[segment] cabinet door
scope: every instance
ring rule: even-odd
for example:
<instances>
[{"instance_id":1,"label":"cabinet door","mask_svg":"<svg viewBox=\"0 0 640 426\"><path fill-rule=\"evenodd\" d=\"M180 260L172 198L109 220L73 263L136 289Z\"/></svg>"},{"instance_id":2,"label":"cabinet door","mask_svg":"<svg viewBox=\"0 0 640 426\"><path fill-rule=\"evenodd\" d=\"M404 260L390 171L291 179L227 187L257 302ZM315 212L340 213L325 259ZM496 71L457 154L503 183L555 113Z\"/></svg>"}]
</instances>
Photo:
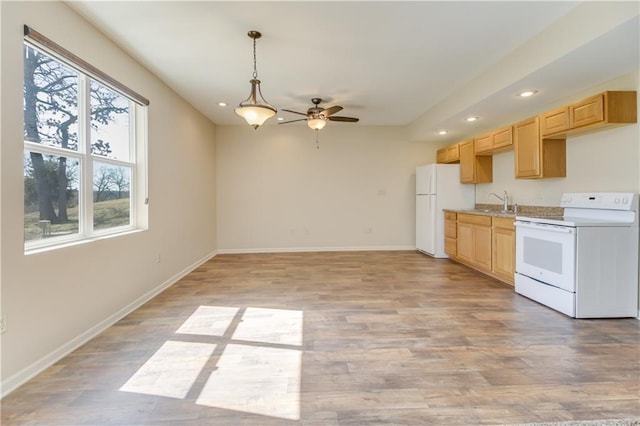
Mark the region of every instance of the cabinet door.
<instances>
[{"instance_id":1,"label":"cabinet door","mask_svg":"<svg viewBox=\"0 0 640 426\"><path fill-rule=\"evenodd\" d=\"M449 237L445 238L445 253L452 257L456 257L457 255L457 240L454 238L447 238Z\"/></svg>"},{"instance_id":2,"label":"cabinet door","mask_svg":"<svg viewBox=\"0 0 640 426\"><path fill-rule=\"evenodd\" d=\"M522 177L539 177L541 174L541 164L542 148L539 129L539 125L538 116L515 124L514 129L515 161L515 174L517 178Z\"/></svg>"},{"instance_id":3,"label":"cabinet door","mask_svg":"<svg viewBox=\"0 0 640 426\"><path fill-rule=\"evenodd\" d=\"M569 107L569 120L571 129L587 125L604 121L604 94L600 94L571 105Z\"/></svg>"},{"instance_id":4,"label":"cabinet door","mask_svg":"<svg viewBox=\"0 0 640 426\"><path fill-rule=\"evenodd\" d=\"M470 141L466 141L459 144L460 156L460 182L465 183L474 183L475 175L475 157L473 145L473 141L471 139Z\"/></svg>"},{"instance_id":5,"label":"cabinet door","mask_svg":"<svg viewBox=\"0 0 640 426\"><path fill-rule=\"evenodd\" d=\"M458 162L460 158L459 151L459 146L457 143L446 148L446 159L447 163Z\"/></svg>"},{"instance_id":6,"label":"cabinet door","mask_svg":"<svg viewBox=\"0 0 640 426\"><path fill-rule=\"evenodd\" d=\"M540 117L541 122L540 123L542 136L545 136L565 131L569 129L569 108L565 106L560 108L543 113Z\"/></svg>"},{"instance_id":7,"label":"cabinet door","mask_svg":"<svg viewBox=\"0 0 640 426\"><path fill-rule=\"evenodd\" d=\"M456 221L454 220L445 220L445 237L454 238L454 240L457 236L457 230Z\"/></svg>"},{"instance_id":8,"label":"cabinet door","mask_svg":"<svg viewBox=\"0 0 640 426\"><path fill-rule=\"evenodd\" d=\"M474 153L477 154L491 151L492 147L492 133L475 138L474 141Z\"/></svg>"},{"instance_id":9,"label":"cabinet door","mask_svg":"<svg viewBox=\"0 0 640 426\"><path fill-rule=\"evenodd\" d=\"M474 253L474 259L473 264L478 267L489 271L491 270L492 260L492 232L491 227L474 225L473 229Z\"/></svg>"},{"instance_id":10,"label":"cabinet door","mask_svg":"<svg viewBox=\"0 0 640 426\"><path fill-rule=\"evenodd\" d=\"M457 257L465 261L472 263L473 261L473 226L472 224L457 222Z\"/></svg>"},{"instance_id":11,"label":"cabinet door","mask_svg":"<svg viewBox=\"0 0 640 426\"><path fill-rule=\"evenodd\" d=\"M446 157L446 153L447 149L446 148L442 148L437 151L437 163L445 163L447 162Z\"/></svg>"},{"instance_id":12,"label":"cabinet door","mask_svg":"<svg viewBox=\"0 0 640 426\"><path fill-rule=\"evenodd\" d=\"M494 149L503 148L507 147L512 146L513 142L512 137L512 128L510 125L509 127L495 131L493 134L493 138L492 147Z\"/></svg>"},{"instance_id":13,"label":"cabinet door","mask_svg":"<svg viewBox=\"0 0 640 426\"><path fill-rule=\"evenodd\" d=\"M505 278L511 283L513 283L515 267L515 234L513 230L502 228L493 228L493 245L492 268L492 272Z\"/></svg>"}]
</instances>

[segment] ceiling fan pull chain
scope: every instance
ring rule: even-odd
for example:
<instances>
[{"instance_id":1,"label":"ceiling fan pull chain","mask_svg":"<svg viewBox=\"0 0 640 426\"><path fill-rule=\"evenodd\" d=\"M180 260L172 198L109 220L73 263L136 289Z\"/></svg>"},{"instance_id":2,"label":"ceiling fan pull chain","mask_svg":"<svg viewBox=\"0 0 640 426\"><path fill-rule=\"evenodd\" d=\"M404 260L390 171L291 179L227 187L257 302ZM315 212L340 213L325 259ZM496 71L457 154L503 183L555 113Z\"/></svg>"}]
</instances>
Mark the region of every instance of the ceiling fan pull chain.
<instances>
[{"instance_id":1,"label":"ceiling fan pull chain","mask_svg":"<svg viewBox=\"0 0 640 426\"><path fill-rule=\"evenodd\" d=\"M319 151L319 130L316 129L315 132L316 130L316 146Z\"/></svg>"}]
</instances>

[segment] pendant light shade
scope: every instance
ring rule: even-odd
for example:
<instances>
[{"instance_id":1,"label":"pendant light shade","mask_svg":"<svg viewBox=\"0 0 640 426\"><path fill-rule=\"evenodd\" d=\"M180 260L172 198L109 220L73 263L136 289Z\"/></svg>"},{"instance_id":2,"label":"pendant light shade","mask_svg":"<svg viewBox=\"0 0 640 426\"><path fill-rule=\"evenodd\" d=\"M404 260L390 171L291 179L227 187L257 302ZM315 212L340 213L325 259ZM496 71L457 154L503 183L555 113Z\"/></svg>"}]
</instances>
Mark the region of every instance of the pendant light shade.
<instances>
[{"instance_id":1,"label":"pendant light shade","mask_svg":"<svg viewBox=\"0 0 640 426\"><path fill-rule=\"evenodd\" d=\"M267 102L262 95L260 87L260 81L258 78L256 63L256 39L261 38L261 33L257 31L249 31L248 36L253 39L253 50L254 68L253 77L250 81L251 85L251 89L249 97L245 100L235 109L235 113L244 118L248 124L256 129L268 119L272 117L277 113L277 109Z\"/></svg>"},{"instance_id":2,"label":"pendant light shade","mask_svg":"<svg viewBox=\"0 0 640 426\"><path fill-rule=\"evenodd\" d=\"M250 80L251 86L251 92L248 98L239 105L235 110L236 114L244 118L248 124L252 126L256 129L261 125L269 118L273 117L277 112L276 108L267 103L262 96L260 90L260 80L254 78Z\"/></svg>"}]
</instances>

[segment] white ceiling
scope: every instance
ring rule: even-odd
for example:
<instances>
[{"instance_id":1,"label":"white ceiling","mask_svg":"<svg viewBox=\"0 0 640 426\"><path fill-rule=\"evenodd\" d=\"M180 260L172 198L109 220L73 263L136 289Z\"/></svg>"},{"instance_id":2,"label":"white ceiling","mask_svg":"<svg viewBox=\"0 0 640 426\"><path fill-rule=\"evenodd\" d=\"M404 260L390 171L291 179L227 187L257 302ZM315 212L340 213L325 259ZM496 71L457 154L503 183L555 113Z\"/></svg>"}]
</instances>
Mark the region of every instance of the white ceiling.
<instances>
[{"instance_id":1,"label":"white ceiling","mask_svg":"<svg viewBox=\"0 0 640 426\"><path fill-rule=\"evenodd\" d=\"M339 104L345 108L339 115L360 117L360 125L407 125L432 113L432 129L447 128L453 135L464 132L463 115L468 113L488 118L484 126L499 125L499 115L513 111L514 92L530 87L555 96L567 95L638 69L638 18L585 44L562 57L516 79L505 79L491 95L479 100L473 99L445 112L437 113L438 106L500 63L510 54L577 7L578 2L513 2L329 1L233 2L211 1L109 1L75 0L69 4L215 123L225 125L243 125L242 119L234 114L233 107L248 96L252 71L252 41L247 35L248 30L260 30L264 36L257 41L257 67L264 97L275 107L304 111L311 106L310 97L321 97L327 101L324 106ZM553 97L536 96L538 105L552 101ZM298 116L280 111L279 115L288 120ZM221 101L229 103L225 109L216 104ZM330 125L353 126L349 123L331 123Z\"/></svg>"}]
</instances>

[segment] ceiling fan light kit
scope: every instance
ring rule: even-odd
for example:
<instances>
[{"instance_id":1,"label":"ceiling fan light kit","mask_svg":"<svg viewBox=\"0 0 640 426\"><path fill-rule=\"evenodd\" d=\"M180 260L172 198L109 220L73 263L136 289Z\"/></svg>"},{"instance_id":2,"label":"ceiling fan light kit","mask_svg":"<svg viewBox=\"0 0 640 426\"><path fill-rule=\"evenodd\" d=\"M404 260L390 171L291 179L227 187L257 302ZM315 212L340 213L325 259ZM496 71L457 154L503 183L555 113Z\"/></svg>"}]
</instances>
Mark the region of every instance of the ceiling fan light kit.
<instances>
[{"instance_id":1,"label":"ceiling fan light kit","mask_svg":"<svg viewBox=\"0 0 640 426\"><path fill-rule=\"evenodd\" d=\"M261 38L261 33L253 30L248 32L248 36L253 39L253 60L254 66L253 77L250 81L251 85L251 89L249 97L245 100L235 109L235 113L244 118L248 124L256 129L268 119L272 117L277 113L277 109L266 101L261 93L260 82L258 78L256 62L256 39Z\"/></svg>"},{"instance_id":2,"label":"ceiling fan light kit","mask_svg":"<svg viewBox=\"0 0 640 426\"><path fill-rule=\"evenodd\" d=\"M284 111L300 115L307 117L278 123L279 124L286 124L301 121L306 121L309 128L316 130L320 130L325 127L328 121L356 122L360 119L352 117L336 116L332 115L344 109L343 107L337 105L326 108L323 108L318 105L322 102L322 98L312 98L311 100L314 106L308 109L306 113L285 109L281 109Z\"/></svg>"},{"instance_id":3,"label":"ceiling fan light kit","mask_svg":"<svg viewBox=\"0 0 640 426\"><path fill-rule=\"evenodd\" d=\"M320 117L313 117L315 118L311 118L307 119L307 124L311 129L316 130L320 130L326 126L326 118Z\"/></svg>"}]
</instances>

